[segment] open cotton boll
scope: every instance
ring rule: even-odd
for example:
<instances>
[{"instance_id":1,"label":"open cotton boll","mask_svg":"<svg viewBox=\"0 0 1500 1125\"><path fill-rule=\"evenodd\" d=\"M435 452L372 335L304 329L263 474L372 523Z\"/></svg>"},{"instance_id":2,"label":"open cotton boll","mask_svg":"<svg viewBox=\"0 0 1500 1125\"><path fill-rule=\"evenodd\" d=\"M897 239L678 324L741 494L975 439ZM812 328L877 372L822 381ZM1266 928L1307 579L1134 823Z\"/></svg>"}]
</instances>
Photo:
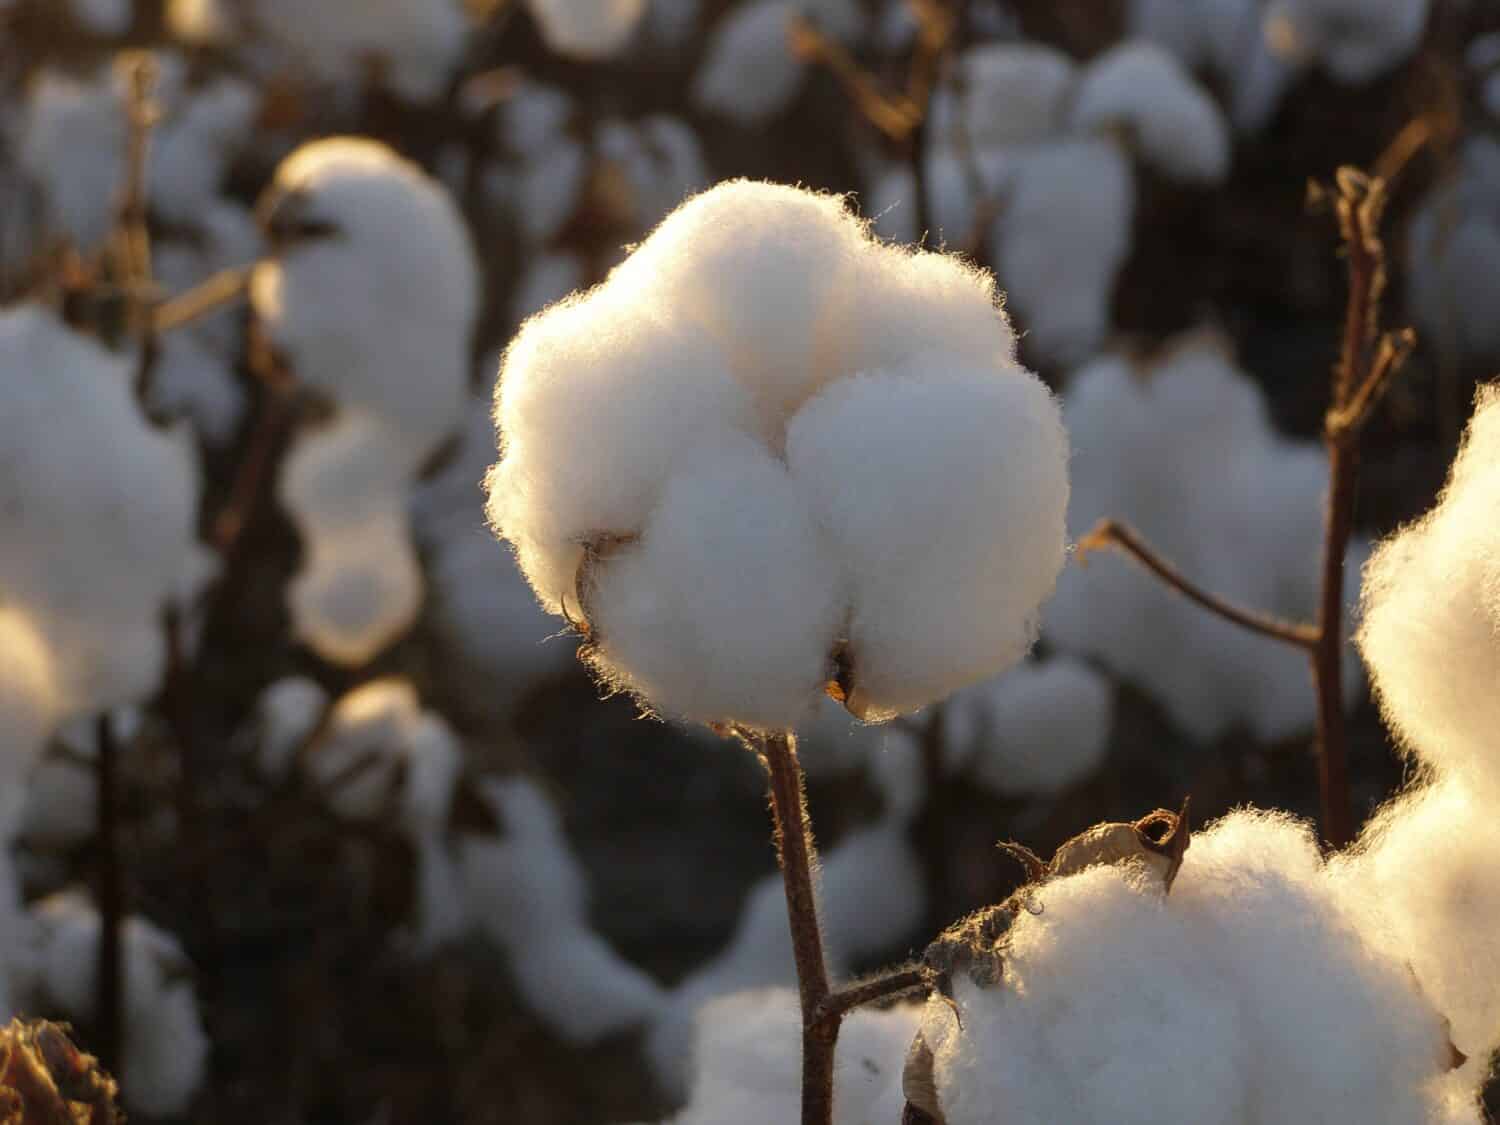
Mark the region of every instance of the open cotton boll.
<instances>
[{"instance_id":1,"label":"open cotton boll","mask_svg":"<svg viewBox=\"0 0 1500 1125\"><path fill-rule=\"evenodd\" d=\"M848 707L857 716L879 718L918 708L1015 664L1035 640L1038 607L1050 594L1063 563L1068 449L1055 402L1041 383L1018 367L957 369L939 352L894 370L840 380L796 415L788 433L788 463L796 483L812 497L813 511L839 547L850 601L845 657L852 669ZM892 457L913 434L921 434L923 457ZM966 501L931 502L959 480L964 482Z\"/></svg>"},{"instance_id":2,"label":"open cotton boll","mask_svg":"<svg viewBox=\"0 0 1500 1125\"><path fill-rule=\"evenodd\" d=\"M1500 718L1500 698L1493 688L1500 673L1500 435L1500 388L1490 385L1480 390L1473 417L1436 508L1379 545L1367 568L1362 621L1357 640L1368 664L1386 719L1416 755L1482 793L1500 793L1500 752L1494 738Z\"/></svg>"},{"instance_id":3,"label":"open cotton boll","mask_svg":"<svg viewBox=\"0 0 1500 1125\"><path fill-rule=\"evenodd\" d=\"M567 92L559 88L528 80L523 82L501 105L496 114L499 137L507 149L518 157L533 158L563 135L574 112L573 99Z\"/></svg>"},{"instance_id":4,"label":"open cotton boll","mask_svg":"<svg viewBox=\"0 0 1500 1125\"><path fill-rule=\"evenodd\" d=\"M649 230L688 196L708 186L709 180L700 143L693 129L680 119L662 114L647 117L633 125L615 119L599 124L595 138L597 152L618 169L627 188L631 227L642 232Z\"/></svg>"},{"instance_id":5,"label":"open cotton boll","mask_svg":"<svg viewBox=\"0 0 1500 1125\"><path fill-rule=\"evenodd\" d=\"M59 715L100 710L149 695L157 686L164 658L159 614L202 570L194 533L198 499L198 471L191 436L183 429L157 431L142 417L131 390L132 358L114 355L68 330L48 310L20 305L0 315L0 598L17 608L44 639L55 669Z\"/></svg>"},{"instance_id":6,"label":"open cotton boll","mask_svg":"<svg viewBox=\"0 0 1500 1125\"><path fill-rule=\"evenodd\" d=\"M1113 48L1085 67L1072 100L1070 116L1072 129L1087 132L1118 125L1128 129L1140 157L1174 179L1198 183L1218 183L1228 174L1230 159L1229 128L1216 103L1167 50L1146 42L1126 42Z\"/></svg>"},{"instance_id":7,"label":"open cotton boll","mask_svg":"<svg viewBox=\"0 0 1500 1125\"><path fill-rule=\"evenodd\" d=\"M575 138L563 136L537 153L529 155L518 173L502 172L499 183L515 217L523 240L529 245L542 245L551 241L576 213L588 184L590 162L587 148Z\"/></svg>"},{"instance_id":8,"label":"open cotton boll","mask_svg":"<svg viewBox=\"0 0 1500 1125\"><path fill-rule=\"evenodd\" d=\"M18 151L20 166L42 189L48 225L85 252L98 248L108 235L113 219L113 200L119 185L125 150L125 133L119 96L108 71L89 82L45 68L34 75L28 87Z\"/></svg>"},{"instance_id":9,"label":"open cotton boll","mask_svg":"<svg viewBox=\"0 0 1500 1125\"><path fill-rule=\"evenodd\" d=\"M528 0L528 8L548 47L560 54L585 60L595 60L617 54L627 45L646 7L645 0Z\"/></svg>"},{"instance_id":10,"label":"open cotton boll","mask_svg":"<svg viewBox=\"0 0 1500 1125\"><path fill-rule=\"evenodd\" d=\"M1042 145L1015 161L1003 207L990 235L991 252L1001 284L1006 287L1011 310L1030 349L1047 361L1077 363L1095 351L1108 333L1114 280L1130 251L1134 202L1134 177L1130 162L1115 142L1107 138L1079 138Z\"/></svg>"},{"instance_id":11,"label":"open cotton boll","mask_svg":"<svg viewBox=\"0 0 1500 1125\"><path fill-rule=\"evenodd\" d=\"M464 221L446 191L414 164L375 141L338 137L305 143L282 162L260 206L274 258L257 266L250 282L253 308L303 383L333 397L339 404L365 407L414 445L434 446L457 422L467 399L471 336L478 305L477 268ZM325 231L325 237L307 237L309 231Z\"/></svg>"},{"instance_id":12,"label":"open cotton boll","mask_svg":"<svg viewBox=\"0 0 1500 1125\"><path fill-rule=\"evenodd\" d=\"M460 841L460 875L470 915L481 931L507 950L522 1001L568 1043L583 1046L654 1018L663 1004L662 990L648 975L631 965L587 927L585 874L568 847L556 812L547 797L529 780L484 782L483 793L501 819L504 831L498 840L469 834Z\"/></svg>"},{"instance_id":13,"label":"open cotton boll","mask_svg":"<svg viewBox=\"0 0 1500 1125\"><path fill-rule=\"evenodd\" d=\"M1265 11L1264 30L1267 43L1276 54L1296 62L1318 60L1336 80L1348 84L1365 84L1401 63L1415 51L1426 25L1429 0L1272 0Z\"/></svg>"},{"instance_id":14,"label":"open cotton boll","mask_svg":"<svg viewBox=\"0 0 1500 1125\"><path fill-rule=\"evenodd\" d=\"M190 977L191 966L176 939L143 918L131 916L121 928L124 1030L124 1049L118 1072L123 1101L132 1111L151 1116L177 1116L185 1113L204 1079L210 1045L200 1017ZM69 892L50 897L31 909L40 946L37 962L38 1004L45 1010L59 1009L63 1016L84 1021L92 1018L96 994L97 954L101 925L98 911L83 894Z\"/></svg>"},{"instance_id":15,"label":"open cotton boll","mask_svg":"<svg viewBox=\"0 0 1500 1125\"><path fill-rule=\"evenodd\" d=\"M3 765L4 792L8 795L0 803L6 807L14 803L9 795L21 793L56 720L60 706L51 655L44 638L23 613L0 602L0 652L5 658L0 670L0 761ZM0 807L0 839L10 839L15 833L18 808Z\"/></svg>"},{"instance_id":16,"label":"open cotton boll","mask_svg":"<svg viewBox=\"0 0 1500 1125\"><path fill-rule=\"evenodd\" d=\"M664 714L702 722L731 721L762 729L791 729L805 719L829 675L828 656L842 616L838 566L797 483L777 460L746 438L704 452L669 481L637 544L622 546L596 561L588 578L585 610L596 646L591 657L606 680L630 690Z\"/></svg>"},{"instance_id":17,"label":"open cotton boll","mask_svg":"<svg viewBox=\"0 0 1500 1125\"><path fill-rule=\"evenodd\" d=\"M1061 655L1042 661L1025 661L995 679L979 683L953 696L945 713L946 756L950 767L967 768L979 782L1003 794L1049 794L1061 791L1091 773L1105 757L1113 714L1113 692L1108 679L1082 661Z\"/></svg>"},{"instance_id":18,"label":"open cotton boll","mask_svg":"<svg viewBox=\"0 0 1500 1125\"><path fill-rule=\"evenodd\" d=\"M268 686L257 700L253 738L256 765L268 778L279 779L286 776L294 762L295 756L312 736L328 713L330 702L327 692L319 685L306 677L295 676L282 678Z\"/></svg>"},{"instance_id":19,"label":"open cotton boll","mask_svg":"<svg viewBox=\"0 0 1500 1125\"><path fill-rule=\"evenodd\" d=\"M200 90L183 93L153 138L148 167L148 194L152 207L169 221L190 224L198 220L202 211L213 204L233 155L251 129L260 98L250 83L225 77Z\"/></svg>"},{"instance_id":20,"label":"open cotton boll","mask_svg":"<svg viewBox=\"0 0 1500 1125\"><path fill-rule=\"evenodd\" d=\"M358 80L375 59L385 82L403 98L416 102L430 101L441 95L466 46L469 24L461 0L322 0L314 5L292 0L252 0L251 7L256 30L286 51L288 56L320 82L346 83Z\"/></svg>"},{"instance_id":21,"label":"open cotton boll","mask_svg":"<svg viewBox=\"0 0 1500 1125\"><path fill-rule=\"evenodd\" d=\"M1469 1058L1458 1074L1471 1093L1489 1074L1493 1052L1500 1047L1500 881L1493 876L1493 860L1500 837L1489 797L1472 792L1456 777L1418 788L1390 803L1366 826L1353 853L1338 860L1335 869L1353 899L1367 914L1371 937L1394 957L1405 960L1435 1008L1450 1021L1451 1042Z\"/></svg>"},{"instance_id":22,"label":"open cotton boll","mask_svg":"<svg viewBox=\"0 0 1500 1125\"><path fill-rule=\"evenodd\" d=\"M1064 126L1068 101L1079 67L1061 51L1038 43L989 43L965 51L959 58L950 91L935 106L930 135L941 145L979 151L1048 139Z\"/></svg>"},{"instance_id":23,"label":"open cotton boll","mask_svg":"<svg viewBox=\"0 0 1500 1125\"><path fill-rule=\"evenodd\" d=\"M709 1003L698 1016L693 1050L696 1060L688 1105L669 1121L674 1125L761 1125L766 1122L796 1120L800 1103L800 1015L796 993L783 987L733 993ZM884 1010L859 1009L844 1018L834 1068L834 1125L885 1125L900 1119L902 1104L899 1079L906 1052L918 1025L922 1009L916 1005L903 1005Z\"/></svg>"},{"instance_id":24,"label":"open cotton boll","mask_svg":"<svg viewBox=\"0 0 1500 1125\"><path fill-rule=\"evenodd\" d=\"M847 210L843 196L817 194L785 185L739 180L723 183L684 202L609 277L611 291L628 294L648 291L677 321L706 333L722 348L731 369L754 398L772 446L792 413L835 373L828 362L855 329L841 319L870 244L864 225Z\"/></svg>"},{"instance_id":25,"label":"open cotton boll","mask_svg":"<svg viewBox=\"0 0 1500 1125\"><path fill-rule=\"evenodd\" d=\"M1325 870L1310 830L1287 818L1249 812L1232 815L1194 838L1168 896L1150 876L1118 866L1095 866L1031 889L1002 943L1004 978L984 989L963 974L956 982L957 1020L942 1002L932 1002L924 1035L933 1050L937 1094L950 1125L989 1123L998 1104L1015 1123L1184 1121L1261 1125L1290 1120L1346 1120L1397 1123L1455 1120L1444 1082L1447 1049L1442 1019L1422 995L1405 963L1364 941Z\"/></svg>"},{"instance_id":26,"label":"open cotton boll","mask_svg":"<svg viewBox=\"0 0 1500 1125\"><path fill-rule=\"evenodd\" d=\"M166 333L160 340L150 387L150 398L153 408L170 416L184 415L207 444L223 447L232 439L246 409L247 397L230 363L222 355L214 353L199 337L184 331Z\"/></svg>"}]
</instances>

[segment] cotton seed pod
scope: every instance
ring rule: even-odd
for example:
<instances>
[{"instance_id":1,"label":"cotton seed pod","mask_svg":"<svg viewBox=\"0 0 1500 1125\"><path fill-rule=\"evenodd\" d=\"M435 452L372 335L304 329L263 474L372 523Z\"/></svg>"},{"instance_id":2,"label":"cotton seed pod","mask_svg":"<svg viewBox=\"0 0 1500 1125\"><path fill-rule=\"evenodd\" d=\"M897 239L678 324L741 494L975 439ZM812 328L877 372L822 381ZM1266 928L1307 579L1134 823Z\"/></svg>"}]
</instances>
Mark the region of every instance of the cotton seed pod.
<instances>
[{"instance_id":1,"label":"cotton seed pod","mask_svg":"<svg viewBox=\"0 0 1500 1125\"><path fill-rule=\"evenodd\" d=\"M116 1105L118 1091L116 1082L101 1069L96 1058L77 1049L63 1026L43 1020L24 1022L16 1018L0 1032L0 1120L7 1125L109 1125L126 1120Z\"/></svg>"}]
</instances>

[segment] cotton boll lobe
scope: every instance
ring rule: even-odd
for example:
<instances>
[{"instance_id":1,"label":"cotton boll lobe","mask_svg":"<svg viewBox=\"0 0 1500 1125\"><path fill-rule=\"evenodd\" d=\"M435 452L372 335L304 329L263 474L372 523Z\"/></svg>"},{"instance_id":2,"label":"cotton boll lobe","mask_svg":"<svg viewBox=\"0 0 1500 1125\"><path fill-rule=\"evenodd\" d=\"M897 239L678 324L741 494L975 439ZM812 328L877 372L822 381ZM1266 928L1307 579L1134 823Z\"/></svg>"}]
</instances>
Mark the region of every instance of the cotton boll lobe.
<instances>
[{"instance_id":1,"label":"cotton boll lobe","mask_svg":"<svg viewBox=\"0 0 1500 1125\"><path fill-rule=\"evenodd\" d=\"M90 83L46 69L35 75L28 90L19 150L20 166L42 187L50 226L85 251L98 247L107 236L112 219L111 199L117 187L124 156L125 139L116 92L106 74Z\"/></svg>"},{"instance_id":2,"label":"cotton boll lobe","mask_svg":"<svg viewBox=\"0 0 1500 1125\"><path fill-rule=\"evenodd\" d=\"M1039 604L1049 596L1064 559L1063 524L1067 501L1067 443L1055 403L1041 382L1020 368L954 370L945 356L935 354L896 370L840 380L795 416L788 434L788 463L798 485L811 497L814 511L837 545L852 603L847 634L853 688L846 705L859 717L876 718L919 708L1016 663L1034 641ZM931 502L954 481L964 481L965 504ZM915 434L922 435L922 459L890 456Z\"/></svg>"},{"instance_id":3,"label":"cotton boll lobe","mask_svg":"<svg viewBox=\"0 0 1500 1125\"><path fill-rule=\"evenodd\" d=\"M32 769L54 724L59 707L51 655L42 636L18 610L0 605L0 653L5 657L0 673L0 751L6 795L22 793L27 773ZM0 839L12 839L18 827L19 808L0 808ZM8 797L3 804L9 806L16 802Z\"/></svg>"},{"instance_id":4,"label":"cotton boll lobe","mask_svg":"<svg viewBox=\"0 0 1500 1125\"><path fill-rule=\"evenodd\" d=\"M257 767L269 778L279 779L287 775L297 754L327 716L330 701L326 692L320 685L304 677L288 677L272 683L262 693L256 704L256 726L253 743Z\"/></svg>"},{"instance_id":5,"label":"cotton boll lobe","mask_svg":"<svg viewBox=\"0 0 1500 1125\"><path fill-rule=\"evenodd\" d=\"M1064 655L1043 661L1022 663L995 680L980 683L955 695L945 711L946 756L951 765L966 766L980 782L1000 793L1058 793L1095 770L1105 755L1113 714L1113 693L1109 681L1089 665Z\"/></svg>"},{"instance_id":6,"label":"cotton boll lobe","mask_svg":"<svg viewBox=\"0 0 1500 1125\"><path fill-rule=\"evenodd\" d=\"M1112 140L1101 138L1062 140L1039 148L1015 161L1003 212L996 220L990 237L992 258L1028 347L1041 357L1059 363L1076 363L1095 351L1108 333L1110 304L1116 277L1130 250L1135 181L1129 161Z\"/></svg>"},{"instance_id":7,"label":"cotton boll lobe","mask_svg":"<svg viewBox=\"0 0 1500 1125\"><path fill-rule=\"evenodd\" d=\"M639 543L613 551L593 566L585 606L597 646L594 658L603 674L667 714L707 722L730 721L761 729L793 729L806 716L828 676L828 661L842 612L837 566L798 488L781 465L746 439L705 450L668 483L660 504L644 526Z\"/></svg>"},{"instance_id":8,"label":"cotton boll lobe","mask_svg":"<svg viewBox=\"0 0 1500 1125\"><path fill-rule=\"evenodd\" d=\"M675 461L695 446L730 440L736 430L753 431L756 423L747 393L728 371L723 356L711 342L676 322L657 323L652 314L611 293L597 292L554 307L526 324L507 349L496 393L496 418L502 437L502 461L489 473L487 513L495 529L515 544L520 565L549 613L576 606L576 580L584 543L599 536L633 534L657 504Z\"/></svg>"},{"instance_id":9,"label":"cotton boll lobe","mask_svg":"<svg viewBox=\"0 0 1500 1125\"><path fill-rule=\"evenodd\" d=\"M797 9L786 0L753 0L730 12L713 31L692 89L692 99L699 108L746 125L756 124L778 114L794 99L801 85L805 65L791 53L787 40L787 28Z\"/></svg>"},{"instance_id":10,"label":"cotton boll lobe","mask_svg":"<svg viewBox=\"0 0 1500 1125\"><path fill-rule=\"evenodd\" d=\"M756 401L768 441L774 446L787 419L831 373L826 367L844 297L853 285L867 241L863 226L847 211L842 197L818 195L789 186L740 180L724 183L685 202L611 275L611 288L628 292L650 285L658 300L682 321L707 333L722 347L731 368Z\"/></svg>"},{"instance_id":11,"label":"cotton boll lobe","mask_svg":"<svg viewBox=\"0 0 1500 1125\"><path fill-rule=\"evenodd\" d=\"M1479 792L1500 793L1500 761L1493 741L1500 707L1493 685L1500 674L1500 596L1500 545L1495 514L1500 507L1500 389L1482 388L1462 446L1437 506L1420 520L1379 545L1367 568L1362 621L1357 640L1369 666L1385 716L1412 752Z\"/></svg>"},{"instance_id":12,"label":"cotton boll lobe","mask_svg":"<svg viewBox=\"0 0 1500 1125\"><path fill-rule=\"evenodd\" d=\"M528 7L549 47L561 54L587 60L603 58L617 53L626 46L646 7L645 0L529 0Z\"/></svg>"},{"instance_id":13,"label":"cotton boll lobe","mask_svg":"<svg viewBox=\"0 0 1500 1125\"><path fill-rule=\"evenodd\" d=\"M1061 51L1034 43L996 43L964 51L955 77L956 99L939 107L935 130L941 144L983 150L1049 139L1065 124L1065 111L1079 67Z\"/></svg>"},{"instance_id":14,"label":"cotton boll lobe","mask_svg":"<svg viewBox=\"0 0 1500 1125\"><path fill-rule=\"evenodd\" d=\"M1117 124L1129 129L1140 156L1173 178L1196 183L1217 183L1227 175L1230 159L1230 139L1227 125L1216 104L1167 51L1150 43L1126 43L1108 52L1085 68L1071 103L1071 124L1078 131L1091 131Z\"/></svg>"}]
</instances>

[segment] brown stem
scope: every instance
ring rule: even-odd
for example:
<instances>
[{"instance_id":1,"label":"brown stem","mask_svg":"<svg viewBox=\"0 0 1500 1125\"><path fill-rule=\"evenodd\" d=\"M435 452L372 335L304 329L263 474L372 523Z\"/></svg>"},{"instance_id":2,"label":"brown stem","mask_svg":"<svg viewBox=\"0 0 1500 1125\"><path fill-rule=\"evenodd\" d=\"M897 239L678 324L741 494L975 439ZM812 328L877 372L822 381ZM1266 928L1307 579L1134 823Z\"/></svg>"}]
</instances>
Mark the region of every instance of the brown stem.
<instances>
[{"instance_id":1,"label":"brown stem","mask_svg":"<svg viewBox=\"0 0 1500 1125\"><path fill-rule=\"evenodd\" d=\"M187 291L161 303L155 310L152 319L152 329L159 334L174 330L243 298L247 291L253 267L244 266L220 271Z\"/></svg>"},{"instance_id":2,"label":"brown stem","mask_svg":"<svg viewBox=\"0 0 1500 1125\"><path fill-rule=\"evenodd\" d=\"M1300 623L1287 622L1236 606L1194 584L1158 554L1128 526L1112 519L1103 519L1077 543L1080 563L1091 550L1115 547L1129 555L1169 586L1201 607L1245 629L1307 651L1313 651L1319 643L1319 633L1316 627Z\"/></svg>"},{"instance_id":3,"label":"brown stem","mask_svg":"<svg viewBox=\"0 0 1500 1125\"><path fill-rule=\"evenodd\" d=\"M797 757L795 736L788 732L774 732L757 741L770 778L770 799L775 825L775 837L783 878L798 984L803 1025L801 1125L831 1125L833 1106L833 1065L840 1020L839 1014L827 1015L822 1010L832 992L819 928L814 881L815 849L806 808L802 769Z\"/></svg>"},{"instance_id":4,"label":"brown stem","mask_svg":"<svg viewBox=\"0 0 1500 1125\"><path fill-rule=\"evenodd\" d=\"M892 971L867 980L839 988L828 996L817 1014L820 1020L840 1019L853 1010L886 999L931 988L930 972L920 968L912 967Z\"/></svg>"},{"instance_id":5,"label":"brown stem","mask_svg":"<svg viewBox=\"0 0 1500 1125\"><path fill-rule=\"evenodd\" d=\"M98 1055L106 1070L115 1071L123 1056L124 1038L123 1007L123 965L121 953L121 933L125 910L125 898L118 815L117 747L109 714L105 711L96 721L97 749L96 777L98 806L98 864L96 896L100 915L100 941L97 949L95 1013Z\"/></svg>"},{"instance_id":6,"label":"brown stem","mask_svg":"<svg viewBox=\"0 0 1500 1125\"><path fill-rule=\"evenodd\" d=\"M1328 441L1330 489L1326 514L1317 643L1310 653L1317 698L1317 741L1321 816L1324 838L1331 847L1339 850L1354 839L1349 795L1341 665L1344 640L1342 627L1343 565L1351 528L1358 451L1351 442Z\"/></svg>"}]
</instances>

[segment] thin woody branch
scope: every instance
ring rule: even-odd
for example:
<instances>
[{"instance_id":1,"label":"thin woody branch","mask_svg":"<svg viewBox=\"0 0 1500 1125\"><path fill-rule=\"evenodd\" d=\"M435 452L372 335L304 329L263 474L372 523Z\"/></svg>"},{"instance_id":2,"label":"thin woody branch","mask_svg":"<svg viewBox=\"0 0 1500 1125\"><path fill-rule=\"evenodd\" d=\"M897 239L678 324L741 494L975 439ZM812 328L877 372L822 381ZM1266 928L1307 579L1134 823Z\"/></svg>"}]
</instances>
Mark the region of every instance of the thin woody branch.
<instances>
[{"instance_id":1,"label":"thin woody branch","mask_svg":"<svg viewBox=\"0 0 1500 1125\"><path fill-rule=\"evenodd\" d=\"M253 267L246 266L220 271L194 287L159 304L152 315L152 330L159 334L175 330L244 298L247 292Z\"/></svg>"},{"instance_id":2,"label":"thin woody branch","mask_svg":"<svg viewBox=\"0 0 1500 1125\"><path fill-rule=\"evenodd\" d=\"M915 992L929 990L932 986L930 972L921 968L912 967L891 972L870 979L842 987L829 995L816 1013L818 1020L838 1019L858 1008Z\"/></svg>"},{"instance_id":3,"label":"thin woody branch","mask_svg":"<svg viewBox=\"0 0 1500 1125\"><path fill-rule=\"evenodd\" d=\"M1193 583L1174 566L1159 555L1127 525L1111 519L1103 519L1078 542L1079 561L1083 562L1090 551L1115 548L1130 556L1170 587L1201 607L1234 624L1258 634L1310 652L1318 643L1318 630L1312 625L1288 622L1237 606Z\"/></svg>"}]
</instances>

